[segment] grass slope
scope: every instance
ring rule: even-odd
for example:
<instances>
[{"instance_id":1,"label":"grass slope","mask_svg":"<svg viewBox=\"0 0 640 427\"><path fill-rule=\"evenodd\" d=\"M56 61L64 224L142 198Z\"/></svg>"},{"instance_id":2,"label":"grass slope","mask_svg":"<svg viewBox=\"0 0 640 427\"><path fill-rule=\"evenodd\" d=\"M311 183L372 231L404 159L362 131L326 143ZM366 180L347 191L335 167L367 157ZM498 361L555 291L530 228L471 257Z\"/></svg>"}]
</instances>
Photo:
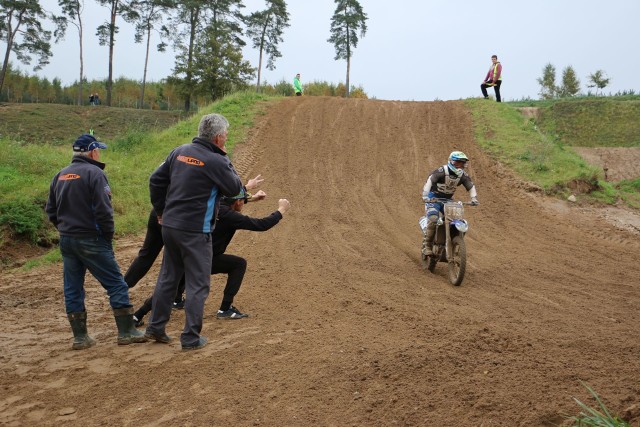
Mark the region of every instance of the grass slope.
<instances>
[{"instance_id":1,"label":"grass slope","mask_svg":"<svg viewBox=\"0 0 640 427\"><path fill-rule=\"evenodd\" d=\"M135 128L120 127L122 133L110 138L105 138L96 131L96 135L107 143L109 148L102 153L101 161L108 165L105 169L112 189L117 235L139 232L144 229L150 206L148 191L148 180L151 173L175 147L189 142L196 135L201 116L213 112L222 114L231 122L227 148L231 157L234 145L246 138L247 131L253 126L255 117L264 113L268 101L275 99L250 92L244 92L229 96L200 110L197 114L166 129L157 131L147 131ZM76 138L66 135L64 146L52 144L34 147L33 143L4 137L0 139L0 249L21 239L49 246L57 237L55 229L49 224L43 211L52 177L62 168L69 164L72 155L71 142ZM34 127L42 128L42 124L34 124L48 121L43 118L33 119ZM113 109L118 121L122 118L120 109ZM131 116L136 116L140 110L124 110Z\"/></svg>"},{"instance_id":2,"label":"grass slope","mask_svg":"<svg viewBox=\"0 0 640 427\"><path fill-rule=\"evenodd\" d=\"M590 146L609 147L636 147L640 138L640 100L635 98L623 100L613 98L579 99L536 102L534 106L540 109L538 119L524 117L517 107L521 107L523 103L497 103L475 98L467 100L466 104L472 112L476 137L480 145L525 180L536 184L549 194L567 195L573 193L578 195L579 201L587 203L614 204L621 202L632 208L640 209L640 179L628 180L615 183L606 182L601 169L588 165L570 146L583 146L589 134ZM594 124L600 116L598 124Z\"/></svg>"},{"instance_id":3,"label":"grass slope","mask_svg":"<svg viewBox=\"0 0 640 427\"><path fill-rule=\"evenodd\" d=\"M510 102L509 105L520 107L536 107L539 111L538 125L547 134L561 141L565 145L585 147L640 147L640 96L622 96L602 97L588 96L562 99L519 102Z\"/></svg>"},{"instance_id":4,"label":"grass slope","mask_svg":"<svg viewBox=\"0 0 640 427\"><path fill-rule=\"evenodd\" d=\"M68 143L79 135L94 129L96 135L108 141L130 130L158 130L166 128L175 124L188 116L185 112L173 111L138 110L98 106L74 106L58 104L5 104L0 104L0 139L8 139L25 143L63 145Z\"/></svg>"},{"instance_id":5,"label":"grass slope","mask_svg":"<svg viewBox=\"0 0 640 427\"><path fill-rule=\"evenodd\" d=\"M534 182L548 192L553 192L564 188L571 182L580 181L596 184L600 177L601 171L585 162L578 154L539 131L534 121L526 118L515 108L505 103L489 102L483 99L470 99L465 102L472 112L476 137L481 147L485 149L527 181Z\"/></svg>"}]
</instances>

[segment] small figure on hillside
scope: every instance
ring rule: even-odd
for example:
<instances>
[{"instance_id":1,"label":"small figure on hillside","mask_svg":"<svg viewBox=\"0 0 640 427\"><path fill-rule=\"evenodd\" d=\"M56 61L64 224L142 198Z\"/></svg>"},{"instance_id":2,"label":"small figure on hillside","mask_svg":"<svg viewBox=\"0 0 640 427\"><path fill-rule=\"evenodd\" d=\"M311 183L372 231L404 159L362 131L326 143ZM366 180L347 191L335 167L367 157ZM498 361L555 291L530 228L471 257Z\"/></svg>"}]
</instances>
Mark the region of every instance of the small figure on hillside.
<instances>
[{"instance_id":1,"label":"small figure on hillside","mask_svg":"<svg viewBox=\"0 0 640 427\"><path fill-rule=\"evenodd\" d=\"M498 60L497 55L492 55L491 60L492 60L492 64L484 79L483 83L481 85L481 90L483 95L485 99L489 98L487 91L487 87L493 87L495 92L496 100L497 102L501 102L500 88L502 80L502 65Z\"/></svg>"},{"instance_id":2,"label":"small figure on hillside","mask_svg":"<svg viewBox=\"0 0 640 427\"><path fill-rule=\"evenodd\" d=\"M435 198L451 199L459 185L463 185L470 195L472 204L478 205L477 194L475 186L468 174L464 170L468 161L467 155L460 151L453 151L448 158L448 163L431 172L423 188L422 197L425 204L425 216L421 217L419 223L426 238L426 256L433 256L432 249L436 226L439 216L439 212L443 213L443 203L429 201Z\"/></svg>"},{"instance_id":3,"label":"small figure on hillside","mask_svg":"<svg viewBox=\"0 0 640 427\"><path fill-rule=\"evenodd\" d=\"M95 96L92 92L92 94L90 94L89 99L89 104L93 106L94 104L95 106Z\"/></svg>"},{"instance_id":4,"label":"small figure on hillside","mask_svg":"<svg viewBox=\"0 0 640 427\"><path fill-rule=\"evenodd\" d=\"M303 88L300 79L300 73L299 73L294 77L293 84L294 89L296 97L297 96L302 96L303 90Z\"/></svg>"},{"instance_id":5,"label":"small figure on hillside","mask_svg":"<svg viewBox=\"0 0 640 427\"><path fill-rule=\"evenodd\" d=\"M86 134L79 137L73 144L74 156L70 165L61 170L52 180L46 210L49 219L56 227L60 234L59 246L63 261L63 276L65 307L74 337L72 349L78 350L89 348L95 344L95 340L88 335L84 283L87 269L100 282L107 292L114 315L118 331L117 344L122 345L147 341L143 333L134 328L133 308L129 300L128 287L123 278L113 252L114 221L110 186L103 170L106 164L99 162L101 148L106 150L107 146L91 135Z\"/></svg>"},{"instance_id":6,"label":"small figure on hillside","mask_svg":"<svg viewBox=\"0 0 640 427\"><path fill-rule=\"evenodd\" d=\"M98 93L95 93L94 96L94 105L100 105L100 99Z\"/></svg>"}]
</instances>

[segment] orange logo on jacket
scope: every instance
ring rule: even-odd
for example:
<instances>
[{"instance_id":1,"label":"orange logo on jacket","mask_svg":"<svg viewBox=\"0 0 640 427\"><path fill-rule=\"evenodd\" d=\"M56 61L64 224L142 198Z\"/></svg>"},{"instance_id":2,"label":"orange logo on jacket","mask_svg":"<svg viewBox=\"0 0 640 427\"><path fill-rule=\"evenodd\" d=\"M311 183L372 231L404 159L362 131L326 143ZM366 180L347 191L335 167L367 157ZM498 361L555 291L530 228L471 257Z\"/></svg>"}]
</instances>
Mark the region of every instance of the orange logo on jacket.
<instances>
[{"instance_id":1,"label":"orange logo on jacket","mask_svg":"<svg viewBox=\"0 0 640 427\"><path fill-rule=\"evenodd\" d=\"M59 178L59 180L70 180L79 179L80 177L80 175L69 173L67 174L61 175Z\"/></svg>"},{"instance_id":2,"label":"orange logo on jacket","mask_svg":"<svg viewBox=\"0 0 640 427\"><path fill-rule=\"evenodd\" d=\"M199 166L204 166L204 162L200 160L195 158L182 155L179 155L176 160L186 163L190 165Z\"/></svg>"}]
</instances>

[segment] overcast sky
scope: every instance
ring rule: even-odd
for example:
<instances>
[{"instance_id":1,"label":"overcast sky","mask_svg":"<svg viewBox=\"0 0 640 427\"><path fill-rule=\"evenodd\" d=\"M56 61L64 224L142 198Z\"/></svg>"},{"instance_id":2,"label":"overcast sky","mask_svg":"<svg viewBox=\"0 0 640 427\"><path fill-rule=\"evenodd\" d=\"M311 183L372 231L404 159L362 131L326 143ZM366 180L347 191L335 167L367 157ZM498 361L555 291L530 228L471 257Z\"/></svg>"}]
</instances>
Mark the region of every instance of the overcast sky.
<instances>
[{"instance_id":1,"label":"overcast sky","mask_svg":"<svg viewBox=\"0 0 640 427\"><path fill-rule=\"evenodd\" d=\"M368 18L368 30L352 54L350 84L363 87L368 96L380 99L425 101L458 99L481 95L479 85L489 68L491 54L497 54L503 66L502 96L505 101L528 97L538 99L539 86L536 79L541 76L544 65L550 62L556 67L559 82L563 68L572 65L585 92L589 74L601 69L612 79L605 93L632 89L640 93L640 0L553 0L490 2L475 0L359 0ZM277 60L275 71L263 70L263 81L274 83L283 79L290 81L297 72L301 72L303 84L312 81L345 82L346 61L334 61L335 49L328 41L331 17L335 9L334 0L287 0L291 26L286 29L280 49L283 56ZM106 78L108 74L108 47L98 45L95 28L108 18L108 10L92 0L85 0L86 9L83 15L85 27L84 54L85 75L89 80ZM114 78L121 76L141 80L144 66L144 46L133 42L133 26L119 19L120 32L117 36L114 57ZM71 25L65 40L54 47L50 64L37 74L41 76L61 78L65 85L78 79L79 65L77 30ZM174 63L174 51L154 52L150 58L147 80L157 81L171 74ZM265 8L264 0L245 0L246 12ZM257 67L258 52L248 46L244 50L246 59ZM57 11L57 0L40 0L47 10ZM20 65L21 69L33 74L32 68ZM0 42L0 52L7 46ZM19 65L13 55L12 62Z\"/></svg>"}]
</instances>

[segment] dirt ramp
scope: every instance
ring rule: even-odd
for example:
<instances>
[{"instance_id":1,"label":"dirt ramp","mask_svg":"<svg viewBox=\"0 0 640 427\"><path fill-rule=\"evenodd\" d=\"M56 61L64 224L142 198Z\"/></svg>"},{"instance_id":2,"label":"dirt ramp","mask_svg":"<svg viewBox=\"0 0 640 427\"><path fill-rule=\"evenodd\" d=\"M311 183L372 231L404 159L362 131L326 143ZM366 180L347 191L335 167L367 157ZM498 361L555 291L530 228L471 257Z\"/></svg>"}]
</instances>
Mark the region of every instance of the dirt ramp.
<instances>
[{"instance_id":1,"label":"dirt ramp","mask_svg":"<svg viewBox=\"0 0 640 427\"><path fill-rule=\"evenodd\" d=\"M578 412L572 396L589 400L580 380L594 387L617 413L640 400L635 378L640 377L640 339L637 334L639 297L638 237L573 212L550 208L523 190L507 169L482 153L474 141L470 114L461 102L423 103L313 97L288 98L272 107L249 143L237 153L243 176L264 175L267 201L246 205L246 213L257 216L269 214L282 196L290 200L293 208L280 225L266 233L239 232L228 252L245 255L250 266L236 303L252 317L234 322L216 321L214 314L221 297L223 277L213 276L203 332L211 343L199 352L181 353L178 345L115 346L114 328L103 293L93 281L89 288L90 328L100 341L95 349L71 353L61 300L61 267L3 277L5 328L1 340L3 407L0 423L55 424L62 419L84 425L117 424L140 424L243 425L345 425L526 426L557 425L564 415ZM430 171L443 164L453 149L464 151L471 159L469 171L478 187L481 206L466 211L471 227L467 237L468 269L462 287L448 285L445 266L439 264L434 275L420 269L420 233L417 222L422 211L421 188ZM131 293L138 304L149 294L157 269ZM127 244L116 252L125 268L138 247ZM167 333L178 337L183 323L183 313L175 312Z\"/></svg>"}]
</instances>

